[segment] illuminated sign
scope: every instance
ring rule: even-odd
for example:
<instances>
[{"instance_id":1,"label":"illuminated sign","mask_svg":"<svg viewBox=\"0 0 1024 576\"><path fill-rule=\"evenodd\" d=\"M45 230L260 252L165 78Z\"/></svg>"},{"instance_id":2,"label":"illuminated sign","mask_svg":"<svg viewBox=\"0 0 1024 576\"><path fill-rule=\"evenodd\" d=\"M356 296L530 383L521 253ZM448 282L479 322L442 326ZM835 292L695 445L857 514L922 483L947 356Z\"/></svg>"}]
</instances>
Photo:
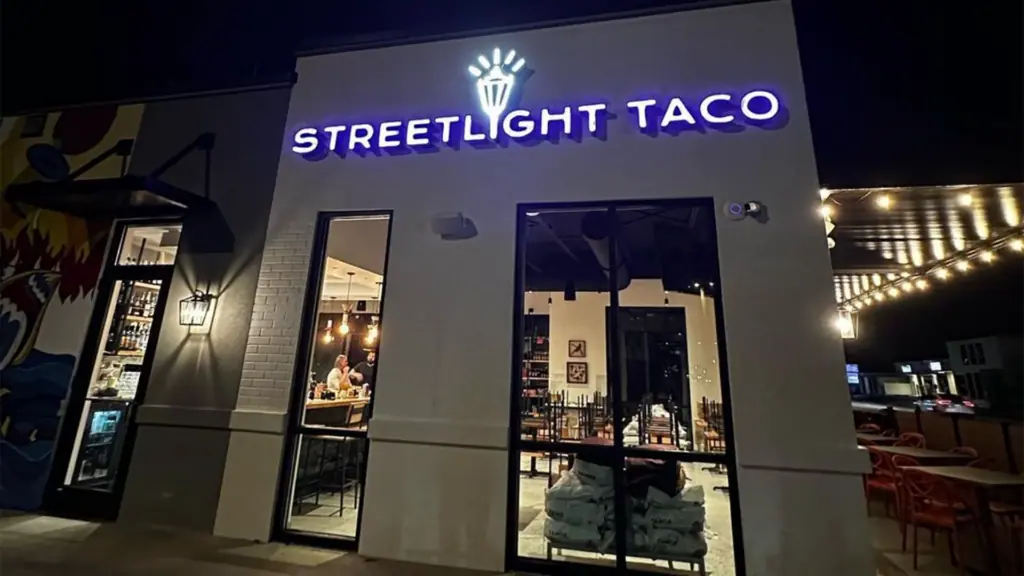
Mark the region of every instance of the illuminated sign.
<instances>
[{"instance_id":1,"label":"illuminated sign","mask_svg":"<svg viewBox=\"0 0 1024 576\"><path fill-rule=\"evenodd\" d=\"M482 118L472 113L368 122L335 123L301 128L293 133L291 150L308 160L320 160L333 153L341 157L389 154L394 155L438 151L442 146L457 150L464 144L477 148L505 147L511 142L523 145L534 145L541 142L559 143L564 140L581 141L587 138L606 139L608 123L623 115L634 129L649 136L662 134L677 135L686 131L705 132L712 130L727 133L739 132L751 127L762 129L780 129L788 119L787 112L776 92L760 88L737 92L711 92L696 97L664 96L629 100L617 106L596 99L578 104L530 110L516 107L523 85L533 73L513 49L505 53L496 47L489 56L480 55L468 69Z\"/></svg>"}]
</instances>

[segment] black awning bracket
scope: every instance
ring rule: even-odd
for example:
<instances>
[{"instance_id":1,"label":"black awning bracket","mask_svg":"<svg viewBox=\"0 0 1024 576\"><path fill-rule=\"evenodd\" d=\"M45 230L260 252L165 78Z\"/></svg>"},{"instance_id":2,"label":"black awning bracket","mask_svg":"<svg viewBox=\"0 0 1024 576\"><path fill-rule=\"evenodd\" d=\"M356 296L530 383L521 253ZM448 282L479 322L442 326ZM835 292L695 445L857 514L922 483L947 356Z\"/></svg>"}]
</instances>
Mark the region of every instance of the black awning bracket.
<instances>
[{"instance_id":1,"label":"black awning bracket","mask_svg":"<svg viewBox=\"0 0 1024 576\"><path fill-rule=\"evenodd\" d=\"M203 133L147 175L132 175L127 172L128 160L134 148L134 139L122 139L65 177L55 181L36 181L9 185L4 195L8 201L66 213L85 218L134 218L182 216L194 210L216 210L216 204L210 200L212 152L216 143L215 133ZM205 163L203 190L198 194L167 183L160 178L192 152L203 152ZM120 177L112 178L82 178L101 163L114 156L121 157Z\"/></svg>"}]
</instances>

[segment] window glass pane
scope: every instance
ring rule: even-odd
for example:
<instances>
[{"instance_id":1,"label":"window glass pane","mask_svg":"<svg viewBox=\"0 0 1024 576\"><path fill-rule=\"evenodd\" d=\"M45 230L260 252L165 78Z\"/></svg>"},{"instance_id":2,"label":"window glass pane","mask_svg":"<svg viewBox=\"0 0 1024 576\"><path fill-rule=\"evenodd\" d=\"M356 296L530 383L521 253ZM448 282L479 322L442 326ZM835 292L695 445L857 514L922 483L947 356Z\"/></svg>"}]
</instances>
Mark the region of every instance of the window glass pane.
<instances>
[{"instance_id":1,"label":"window glass pane","mask_svg":"<svg viewBox=\"0 0 1024 576\"><path fill-rule=\"evenodd\" d=\"M606 236L602 237L606 211L589 209L527 212L524 234L524 297L522 346L521 427L524 440L575 442L589 438L605 442L611 442L611 405L608 400L605 315L610 303Z\"/></svg>"},{"instance_id":2,"label":"window glass pane","mask_svg":"<svg viewBox=\"0 0 1024 576\"><path fill-rule=\"evenodd\" d=\"M176 256L181 233L181 224L174 225L129 227L125 229L117 260L117 265L168 265L173 264Z\"/></svg>"},{"instance_id":3,"label":"window glass pane","mask_svg":"<svg viewBox=\"0 0 1024 576\"><path fill-rule=\"evenodd\" d=\"M360 500L362 496L361 480L364 473L366 446L366 440L361 438L304 435L300 437L295 460L287 527L292 530L352 538L356 538Z\"/></svg>"},{"instance_id":4,"label":"window glass pane","mask_svg":"<svg viewBox=\"0 0 1024 576\"><path fill-rule=\"evenodd\" d=\"M615 538L612 451L609 447L600 447L583 455L524 450L520 452L520 466L518 522L518 550L520 556L541 559L600 562L615 566L614 543Z\"/></svg>"},{"instance_id":5,"label":"window glass pane","mask_svg":"<svg viewBox=\"0 0 1024 576\"><path fill-rule=\"evenodd\" d=\"M75 442L68 470L65 475L65 484L79 488L107 491L112 489L127 433L129 412L135 401L143 370L143 359L152 339L156 336L152 328L162 285L159 278L141 281L129 280L114 282L109 304L105 314L99 351L92 365L85 364L86 369L91 369L91 379L81 417L78 422Z\"/></svg>"},{"instance_id":6,"label":"window glass pane","mask_svg":"<svg viewBox=\"0 0 1024 576\"><path fill-rule=\"evenodd\" d=\"M679 451L724 452L727 443L720 371L715 300L720 293L717 284L717 253L712 209L704 205L692 204L685 207L667 209L661 206L617 210L617 251L625 279L620 283L617 334L608 336L619 348L621 356L621 387L628 419L623 430L626 445L672 446Z\"/></svg>"},{"instance_id":7,"label":"window glass pane","mask_svg":"<svg viewBox=\"0 0 1024 576\"><path fill-rule=\"evenodd\" d=\"M365 431L369 415L368 411L377 371L376 353L383 334L380 315L385 278L384 271L388 245L389 216L361 216L339 218L330 222L313 342L303 418L303 423L308 426Z\"/></svg>"},{"instance_id":8,"label":"window glass pane","mask_svg":"<svg viewBox=\"0 0 1024 576\"><path fill-rule=\"evenodd\" d=\"M639 571L692 573L728 576L736 575L731 520L731 506L728 490L728 479L723 468L709 464L633 458L627 460L627 488L630 494L630 547L627 551L627 563L630 568Z\"/></svg>"}]
</instances>

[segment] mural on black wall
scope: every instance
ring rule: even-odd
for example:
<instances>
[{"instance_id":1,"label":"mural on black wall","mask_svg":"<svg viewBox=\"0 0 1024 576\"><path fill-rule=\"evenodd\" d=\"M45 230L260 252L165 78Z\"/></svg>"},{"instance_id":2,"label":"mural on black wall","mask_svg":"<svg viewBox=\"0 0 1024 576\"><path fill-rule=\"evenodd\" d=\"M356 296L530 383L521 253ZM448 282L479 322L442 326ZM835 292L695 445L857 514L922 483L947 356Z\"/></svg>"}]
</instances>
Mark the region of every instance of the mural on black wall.
<instances>
[{"instance_id":1,"label":"mural on black wall","mask_svg":"<svg viewBox=\"0 0 1024 576\"><path fill-rule=\"evenodd\" d=\"M26 118L6 119L2 138L0 196L0 463L0 507L28 510L40 507L60 424L59 409L68 392L104 259L111 222L86 220L8 200L4 193L9 184L33 181L42 177L26 161L28 149L37 144L51 144L74 166L88 161L121 134L112 134L119 111L115 106L62 113L54 122L51 114L52 129L38 136L26 131ZM136 119L130 130L138 130Z\"/></svg>"}]
</instances>

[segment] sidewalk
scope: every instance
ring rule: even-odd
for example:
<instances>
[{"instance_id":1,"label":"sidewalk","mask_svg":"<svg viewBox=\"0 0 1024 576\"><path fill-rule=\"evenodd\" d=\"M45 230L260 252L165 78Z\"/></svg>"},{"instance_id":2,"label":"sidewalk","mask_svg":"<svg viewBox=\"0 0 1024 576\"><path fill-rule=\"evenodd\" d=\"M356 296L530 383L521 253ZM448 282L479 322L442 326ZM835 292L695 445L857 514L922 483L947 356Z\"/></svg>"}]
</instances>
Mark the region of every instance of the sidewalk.
<instances>
[{"instance_id":1,"label":"sidewalk","mask_svg":"<svg viewBox=\"0 0 1024 576\"><path fill-rule=\"evenodd\" d=\"M273 543L263 544L153 528L126 527L116 524L104 524L5 512L0 519L0 576L136 576L320 576L480 576L483 572L363 559L356 554Z\"/></svg>"}]
</instances>

